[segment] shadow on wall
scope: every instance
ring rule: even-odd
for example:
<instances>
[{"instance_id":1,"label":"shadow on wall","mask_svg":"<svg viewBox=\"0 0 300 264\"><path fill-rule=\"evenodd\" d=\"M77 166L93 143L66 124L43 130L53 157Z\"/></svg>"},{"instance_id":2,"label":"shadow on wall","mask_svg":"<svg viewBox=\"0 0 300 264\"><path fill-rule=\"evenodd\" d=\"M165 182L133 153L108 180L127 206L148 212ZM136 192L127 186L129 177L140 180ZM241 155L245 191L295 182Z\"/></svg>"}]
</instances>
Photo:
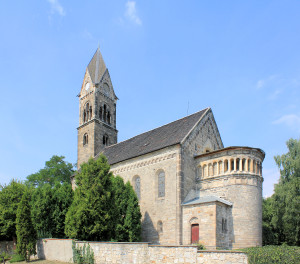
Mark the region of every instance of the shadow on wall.
<instances>
[{"instance_id":1,"label":"shadow on wall","mask_svg":"<svg viewBox=\"0 0 300 264\"><path fill-rule=\"evenodd\" d=\"M158 244L159 242L159 235L156 229L148 212L146 211L143 218L142 225L142 241L147 242Z\"/></svg>"},{"instance_id":2,"label":"shadow on wall","mask_svg":"<svg viewBox=\"0 0 300 264\"><path fill-rule=\"evenodd\" d=\"M229 215L228 214L229 222L229 227L228 229L230 230L229 237L229 249L232 249L232 245L235 241L234 227L232 211L232 208L230 208Z\"/></svg>"},{"instance_id":3,"label":"shadow on wall","mask_svg":"<svg viewBox=\"0 0 300 264\"><path fill-rule=\"evenodd\" d=\"M37 251L38 259L45 259L45 255L43 241L44 240L40 239L37 241Z\"/></svg>"}]
</instances>

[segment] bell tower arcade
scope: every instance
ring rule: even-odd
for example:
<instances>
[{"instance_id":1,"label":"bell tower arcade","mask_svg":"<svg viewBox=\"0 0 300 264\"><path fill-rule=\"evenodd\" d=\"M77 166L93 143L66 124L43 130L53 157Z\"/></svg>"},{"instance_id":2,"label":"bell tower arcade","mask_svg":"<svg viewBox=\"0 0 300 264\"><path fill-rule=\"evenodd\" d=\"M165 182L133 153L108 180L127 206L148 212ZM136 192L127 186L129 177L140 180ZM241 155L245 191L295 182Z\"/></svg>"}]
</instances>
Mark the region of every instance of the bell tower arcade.
<instances>
[{"instance_id":1,"label":"bell tower arcade","mask_svg":"<svg viewBox=\"0 0 300 264\"><path fill-rule=\"evenodd\" d=\"M79 100L79 127L77 128L78 132L78 149L77 168L80 168L80 164L87 161L90 157L94 157L107 146L117 143L116 114L116 104L118 99L114 92L114 91L110 76L103 59L99 47L87 67L81 89L80 93L78 94Z\"/></svg>"}]
</instances>

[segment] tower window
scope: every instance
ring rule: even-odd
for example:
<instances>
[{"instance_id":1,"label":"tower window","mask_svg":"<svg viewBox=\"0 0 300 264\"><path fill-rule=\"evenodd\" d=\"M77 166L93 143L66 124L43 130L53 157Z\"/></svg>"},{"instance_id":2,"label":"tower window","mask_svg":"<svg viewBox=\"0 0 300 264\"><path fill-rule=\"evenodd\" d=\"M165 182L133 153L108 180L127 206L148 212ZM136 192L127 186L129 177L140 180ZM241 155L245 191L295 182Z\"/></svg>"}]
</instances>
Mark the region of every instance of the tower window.
<instances>
[{"instance_id":1,"label":"tower window","mask_svg":"<svg viewBox=\"0 0 300 264\"><path fill-rule=\"evenodd\" d=\"M102 120L102 118L103 112L101 111L103 111L101 106L100 105L99 116L100 120Z\"/></svg>"},{"instance_id":2,"label":"tower window","mask_svg":"<svg viewBox=\"0 0 300 264\"><path fill-rule=\"evenodd\" d=\"M227 219L223 218L222 219L222 232L225 233L228 231L227 224Z\"/></svg>"},{"instance_id":3,"label":"tower window","mask_svg":"<svg viewBox=\"0 0 300 264\"><path fill-rule=\"evenodd\" d=\"M109 125L111 122L111 118L110 111L108 111L107 116L107 121Z\"/></svg>"},{"instance_id":4,"label":"tower window","mask_svg":"<svg viewBox=\"0 0 300 264\"><path fill-rule=\"evenodd\" d=\"M104 135L103 138L103 145L108 146L109 142L108 136L106 135Z\"/></svg>"},{"instance_id":5,"label":"tower window","mask_svg":"<svg viewBox=\"0 0 300 264\"><path fill-rule=\"evenodd\" d=\"M83 145L87 145L88 143L88 135L86 132L83 137Z\"/></svg>"},{"instance_id":6,"label":"tower window","mask_svg":"<svg viewBox=\"0 0 300 264\"><path fill-rule=\"evenodd\" d=\"M106 122L107 112L107 108L105 104L104 103L104 107L103 118L104 122Z\"/></svg>"}]
</instances>

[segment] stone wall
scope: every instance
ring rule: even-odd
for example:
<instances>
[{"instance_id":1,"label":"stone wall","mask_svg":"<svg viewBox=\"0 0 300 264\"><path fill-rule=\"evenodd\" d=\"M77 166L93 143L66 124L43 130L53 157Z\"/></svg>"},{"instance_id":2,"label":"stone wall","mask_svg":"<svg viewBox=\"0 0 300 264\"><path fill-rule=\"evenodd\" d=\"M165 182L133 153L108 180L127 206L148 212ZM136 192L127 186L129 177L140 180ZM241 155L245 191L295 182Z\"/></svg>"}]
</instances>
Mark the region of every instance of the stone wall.
<instances>
[{"instance_id":1,"label":"stone wall","mask_svg":"<svg viewBox=\"0 0 300 264\"><path fill-rule=\"evenodd\" d=\"M228 251L198 251L197 256L197 262L195 263L204 264L246 264L248 263L248 259L246 254L242 252Z\"/></svg>"},{"instance_id":2,"label":"stone wall","mask_svg":"<svg viewBox=\"0 0 300 264\"><path fill-rule=\"evenodd\" d=\"M39 239L37 243L37 255L39 259L43 259L50 260L66 262L72 263L73 261L72 240L70 239Z\"/></svg>"},{"instance_id":3,"label":"stone wall","mask_svg":"<svg viewBox=\"0 0 300 264\"><path fill-rule=\"evenodd\" d=\"M197 251L197 247L193 246L170 246L150 245L147 243L135 243L113 242L89 242L90 247L94 250L95 264L99 264L103 263L110 264L116 263L123 264L135 263L136 264L158 264L162 263L167 264L172 264L174 263L181 264L247 264L247 258L246 253L229 251ZM39 241L37 246L39 258L50 260L67 262L72 263L72 240L66 239L44 239ZM83 247L85 242L76 241L78 247Z\"/></svg>"},{"instance_id":4,"label":"stone wall","mask_svg":"<svg viewBox=\"0 0 300 264\"><path fill-rule=\"evenodd\" d=\"M0 241L0 254L4 252L10 255L13 254L13 250L14 250L16 246L14 242L15 241Z\"/></svg>"},{"instance_id":5,"label":"stone wall","mask_svg":"<svg viewBox=\"0 0 300 264\"><path fill-rule=\"evenodd\" d=\"M179 192L176 190L179 188L178 179L178 169L177 165L179 160L179 154L180 152L179 145L176 145L125 161L112 165L110 170L114 173L112 174L121 176L126 183L128 180L135 189L135 180L138 176L140 179L140 198L139 202L142 215L142 241L154 243L173 244L179 244L179 233L181 216L177 218L180 205L178 202L178 196ZM165 175L165 197L159 197L158 192L158 176L161 171L164 171ZM158 222L162 222L162 229L158 228Z\"/></svg>"}]
</instances>

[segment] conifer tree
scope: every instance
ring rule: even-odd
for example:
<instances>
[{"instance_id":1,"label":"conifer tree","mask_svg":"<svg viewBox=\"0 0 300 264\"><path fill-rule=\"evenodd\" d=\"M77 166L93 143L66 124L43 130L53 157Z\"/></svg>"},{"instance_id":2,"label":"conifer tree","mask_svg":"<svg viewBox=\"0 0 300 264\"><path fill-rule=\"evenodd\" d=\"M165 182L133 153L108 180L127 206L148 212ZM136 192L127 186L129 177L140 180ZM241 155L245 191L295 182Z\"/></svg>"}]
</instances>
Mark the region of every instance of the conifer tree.
<instances>
[{"instance_id":1,"label":"conifer tree","mask_svg":"<svg viewBox=\"0 0 300 264\"><path fill-rule=\"evenodd\" d=\"M18 206L17 212L16 223L17 245L17 253L24 257L27 263L28 262L30 261L30 257L32 254L36 254L36 243L37 239L36 232L31 221L30 206L29 201L30 203L30 195L29 191L25 191L20 202Z\"/></svg>"},{"instance_id":2,"label":"conifer tree","mask_svg":"<svg viewBox=\"0 0 300 264\"><path fill-rule=\"evenodd\" d=\"M110 167L105 156L101 155L97 160L90 158L88 162L81 165L81 170L75 175L75 180L77 187L75 190L73 202L66 216L66 223L65 232L68 237L84 240L97 241L106 241L111 239L114 226L114 203L112 197L112 179L113 175L110 171L109 173Z\"/></svg>"},{"instance_id":3,"label":"conifer tree","mask_svg":"<svg viewBox=\"0 0 300 264\"><path fill-rule=\"evenodd\" d=\"M141 240L141 216L139 204L138 199L135 192L129 182L127 182L125 186L127 190L128 195L127 206L126 214L124 224L126 230L128 234L128 240L126 241L133 242L137 242Z\"/></svg>"}]
</instances>

